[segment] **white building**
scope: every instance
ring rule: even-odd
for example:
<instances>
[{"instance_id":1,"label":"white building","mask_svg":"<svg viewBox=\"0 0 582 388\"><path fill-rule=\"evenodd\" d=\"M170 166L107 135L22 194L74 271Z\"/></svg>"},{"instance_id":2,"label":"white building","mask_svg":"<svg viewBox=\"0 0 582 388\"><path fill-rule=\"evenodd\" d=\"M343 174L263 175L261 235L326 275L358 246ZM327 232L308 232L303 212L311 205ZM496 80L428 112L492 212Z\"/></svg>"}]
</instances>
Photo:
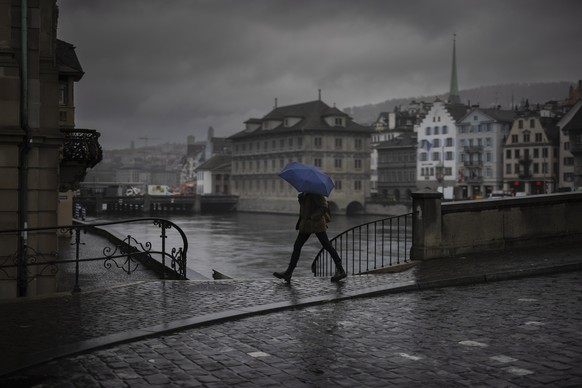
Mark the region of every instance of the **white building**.
<instances>
[{"instance_id":1,"label":"white building","mask_svg":"<svg viewBox=\"0 0 582 388\"><path fill-rule=\"evenodd\" d=\"M428 187L443 193L445 199L459 198L460 194L455 194L455 190L458 185L459 175L457 152L456 126L458 121L465 116L469 108L465 105L459 104L447 104L437 99L424 118L415 129L418 140L418 154L416 176L418 189Z\"/></svg>"},{"instance_id":2,"label":"white building","mask_svg":"<svg viewBox=\"0 0 582 388\"><path fill-rule=\"evenodd\" d=\"M458 183L461 198L478 198L487 196L494 191L503 190L503 147L510 130L512 122L516 115L514 111L509 110L474 108L459 121L457 130L458 156Z\"/></svg>"}]
</instances>

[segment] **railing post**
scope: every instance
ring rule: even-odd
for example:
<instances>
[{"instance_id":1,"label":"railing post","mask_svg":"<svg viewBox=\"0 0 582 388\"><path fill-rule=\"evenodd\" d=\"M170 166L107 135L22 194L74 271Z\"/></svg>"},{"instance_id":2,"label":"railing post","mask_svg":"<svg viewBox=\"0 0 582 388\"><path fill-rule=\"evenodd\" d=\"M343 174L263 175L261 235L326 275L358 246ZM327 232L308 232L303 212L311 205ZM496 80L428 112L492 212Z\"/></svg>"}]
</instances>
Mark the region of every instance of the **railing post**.
<instances>
[{"instance_id":1,"label":"railing post","mask_svg":"<svg viewBox=\"0 0 582 388\"><path fill-rule=\"evenodd\" d=\"M167 279L166 268L165 260L166 258L166 251L165 247L166 237L166 227L167 227L165 222L162 222L161 225L162 233L160 237L161 237L162 241L162 261L163 279Z\"/></svg>"},{"instance_id":2,"label":"railing post","mask_svg":"<svg viewBox=\"0 0 582 388\"><path fill-rule=\"evenodd\" d=\"M75 262L75 284L73 289L73 293L80 292L81 290L79 286L79 274L80 270L79 265L79 255L80 237L81 229L77 227L76 229L75 227L75 247L76 251Z\"/></svg>"},{"instance_id":3,"label":"railing post","mask_svg":"<svg viewBox=\"0 0 582 388\"><path fill-rule=\"evenodd\" d=\"M442 257L442 224L441 209L442 193L427 188L412 193L413 203L413 239L411 257L414 260L421 260Z\"/></svg>"}]
</instances>

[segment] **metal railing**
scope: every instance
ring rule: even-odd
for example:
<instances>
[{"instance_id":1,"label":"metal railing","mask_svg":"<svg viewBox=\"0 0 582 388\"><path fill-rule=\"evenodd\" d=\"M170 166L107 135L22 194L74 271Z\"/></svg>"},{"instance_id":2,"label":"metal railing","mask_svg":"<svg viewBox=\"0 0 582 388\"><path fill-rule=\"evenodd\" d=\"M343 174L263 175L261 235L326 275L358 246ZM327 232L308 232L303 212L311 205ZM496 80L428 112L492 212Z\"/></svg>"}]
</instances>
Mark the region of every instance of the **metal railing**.
<instances>
[{"instance_id":1,"label":"metal railing","mask_svg":"<svg viewBox=\"0 0 582 388\"><path fill-rule=\"evenodd\" d=\"M360 274L398 264L410 262L410 249L412 245L412 219L414 212L401 215L382 219L362 224L347 230L334 237L330 241L340 256L345 269L348 274ZM335 266L329 253L322 248L315 257L311 267L314 276L328 276L334 273Z\"/></svg>"},{"instance_id":2,"label":"metal railing","mask_svg":"<svg viewBox=\"0 0 582 388\"><path fill-rule=\"evenodd\" d=\"M17 252L4 258L0 257L0 280L16 280L20 289L39 277L46 275L56 275L59 271L59 265L75 264L75 281L73 292L80 291L79 277L81 263L102 261L105 269L117 268L122 270L129 275L137 270L138 266L143 265L157 273L161 278L186 279L188 240L182 229L172 222L161 218L140 218L117 221L79 224L71 225L11 230L0 231L0 236L26 236L28 240L35 235L63 236L70 235L75 252L74 259L63 259L59 257L59 252L42 253L30 245L26 247L26 254ZM112 246L105 246L100 257L80 258L80 246L85 244L82 240L82 235L90 230L97 231L106 226L131 224L146 223L160 229L158 246L156 250L150 241L140 242L134 236L128 235L121 238L115 238L116 242L112 242ZM166 244L169 229L175 229L181 239L181 246L168 248Z\"/></svg>"}]
</instances>

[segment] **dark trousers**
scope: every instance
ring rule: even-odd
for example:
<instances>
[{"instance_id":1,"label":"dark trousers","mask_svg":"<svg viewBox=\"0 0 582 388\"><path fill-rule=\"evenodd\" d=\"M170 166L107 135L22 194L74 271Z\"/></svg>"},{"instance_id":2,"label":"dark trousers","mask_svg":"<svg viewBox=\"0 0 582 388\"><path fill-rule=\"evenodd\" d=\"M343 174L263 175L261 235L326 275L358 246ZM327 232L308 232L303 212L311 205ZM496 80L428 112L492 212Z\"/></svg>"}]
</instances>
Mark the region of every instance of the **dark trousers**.
<instances>
[{"instance_id":1,"label":"dark trousers","mask_svg":"<svg viewBox=\"0 0 582 388\"><path fill-rule=\"evenodd\" d=\"M295 241L293 251L287 272L292 273L296 266L299 260L302 247L309 238L311 234L309 233L299 233ZM322 246L331 256L334 262L337 269L343 269L342 263L340 258L337 252L330 242L326 232L321 232L315 234Z\"/></svg>"}]
</instances>

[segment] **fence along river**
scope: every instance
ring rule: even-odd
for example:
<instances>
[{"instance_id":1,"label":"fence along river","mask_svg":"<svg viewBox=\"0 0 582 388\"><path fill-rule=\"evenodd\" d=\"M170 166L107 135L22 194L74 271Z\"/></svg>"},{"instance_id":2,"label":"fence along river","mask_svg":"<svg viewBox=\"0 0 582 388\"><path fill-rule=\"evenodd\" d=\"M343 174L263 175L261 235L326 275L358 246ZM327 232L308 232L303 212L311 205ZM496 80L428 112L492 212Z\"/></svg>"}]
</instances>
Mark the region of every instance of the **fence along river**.
<instances>
[{"instance_id":1,"label":"fence along river","mask_svg":"<svg viewBox=\"0 0 582 388\"><path fill-rule=\"evenodd\" d=\"M188 239L188 268L207 278L212 278L213 269L233 278L244 279L271 277L273 272L286 269L297 233L295 227L297 220L297 215L234 212L225 214L182 216L170 216L165 218L177 224L184 232ZM121 235L131 235L139 241L150 241L154 250L159 240L159 231L141 224L113 225L109 229ZM334 216L328 230L328 234L331 238L348 229L361 224L383 218L382 216L360 215L358 216ZM303 248L301 258L295 272L295 276L313 276L310 266L321 247L316 237L312 236ZM172 247L180 244L177 234L168 229L167 246ZM116 220L110 216L93 221Z\"/></svg>"}]
</instances>

